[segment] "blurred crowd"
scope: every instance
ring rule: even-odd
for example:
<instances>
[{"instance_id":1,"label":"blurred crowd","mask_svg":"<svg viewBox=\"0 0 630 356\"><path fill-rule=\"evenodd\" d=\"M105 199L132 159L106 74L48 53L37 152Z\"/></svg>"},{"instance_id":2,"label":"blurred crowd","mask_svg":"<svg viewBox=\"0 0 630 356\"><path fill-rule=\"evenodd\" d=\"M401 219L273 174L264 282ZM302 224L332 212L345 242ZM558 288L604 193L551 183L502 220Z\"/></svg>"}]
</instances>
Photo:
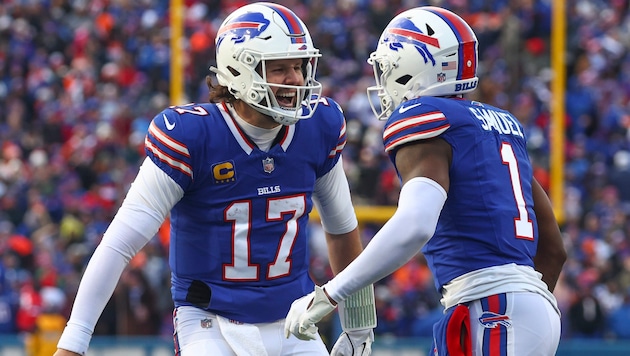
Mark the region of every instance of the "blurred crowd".
<instances>
[{"instance_id":1,"label":"blurred crowd","mask_svg":"<svg viewBox=\"0 0 630 356\"><path fill-rule=\"evenodd\" d=\"M564 209L562 228L569 258L555 293L563 314L563 338L630 338L630 187L630 0L567 0L566 98L553 98L550 85L553 74L550 64L553 1L549 0L445 0L423 1L395 0L277 0L295 11L306 23L322 55L316 72L326 94L341 103L348 121L348 141L343 158L357 205L395 205L400 184L382 147L380 122L375 119L366 98L366 87L374 83L372 68L365 62L385 25L401 10L420 5L439 5L459 13L476 31L480 46L480 87L468 97L509 109L520 119L526 130L536 177L548 191L550 187L550 111L554 100L566 101ZM174 104L169 98L170 60L169 0L3 0L0 4L0 334L32 334L43 315L68 315L83 269L120 204L144 156L143 141L151 118L165 107ZM169 335L172 331L168 260L168 221L156 237L131 261L95 330L95 335ZM442 309L422 254L376 285L379 324L376 335L429 337L432 324ZM205 79L213 62L215 32L226 14L248 1L230 0L185 0L184 71L186 102L208 100ZM320 229L313 223L313 277L320 283L331 277L325 254L321 252ZM378 223L363 224L365 243L379 229Z\"/></svg>"}]
</instances>

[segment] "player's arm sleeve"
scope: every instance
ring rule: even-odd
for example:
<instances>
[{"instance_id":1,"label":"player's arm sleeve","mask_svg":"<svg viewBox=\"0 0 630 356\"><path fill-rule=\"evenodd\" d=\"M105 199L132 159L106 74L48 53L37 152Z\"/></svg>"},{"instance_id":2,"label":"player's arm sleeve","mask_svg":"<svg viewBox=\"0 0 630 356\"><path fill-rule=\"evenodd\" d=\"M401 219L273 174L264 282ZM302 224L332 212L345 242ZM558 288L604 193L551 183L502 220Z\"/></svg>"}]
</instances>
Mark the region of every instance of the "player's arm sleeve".
<instances>
[{"instance_id":1,"label":"player's arm sleeve","mask_svg":"<svg viewBox=\"0 0 630 356\"><path fill-rule=\"evenodd\" d=\"M319 213L324 231L336 235L348 233L357 227L358 223L352 203L349 185L343 168L342 157L340 157L336 164L328 173L316 180L314 189L313 200L315 206Z\"/></svg>"},{"instance_id":2,"label":"player's arm sleeve","mask_svg":"<svg viewBox=\"0 0 630 356\"><path fill-rule=\"evenodd\" d=\"M447 194L443 187L433 180L423 177L416 177L404 184L401 190L396 212L375 235L360 255L348 266L325 285L325 289L332 299L339 302L345 299L365 286L373 283L392 273L410 260L432 236L435 231L441 210L446 200Z\"/></svg>"},{"instance_id":3,"label":"player's arm sleeve","mask_svg":"<svg viewBox=\"0 0 630 356\"><path fill-rule=\"evenodd\" d=\"M112 294L124 269L130 260L156 233L170 210L183 195L183 189L169 177L150 160L146 159L141 167L137 176L131 186L123 203L105 233L102 240L90 260L81 280L70 318L57 345L60 348L84 355L87 351L94 328L101 314Z\"/></svg>"}]
</instances>

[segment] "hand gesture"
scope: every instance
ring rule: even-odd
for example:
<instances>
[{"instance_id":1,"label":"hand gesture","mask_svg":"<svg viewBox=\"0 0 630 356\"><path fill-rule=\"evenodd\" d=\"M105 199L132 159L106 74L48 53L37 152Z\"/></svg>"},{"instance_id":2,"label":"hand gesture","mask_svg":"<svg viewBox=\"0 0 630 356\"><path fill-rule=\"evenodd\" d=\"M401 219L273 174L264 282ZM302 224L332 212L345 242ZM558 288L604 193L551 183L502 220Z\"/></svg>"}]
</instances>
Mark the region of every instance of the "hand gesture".
<instances>
[{"instance_id":1,"label":"hand gesture","mask_svg":"<svg viewBox=\"0 0 630 356\"><path fill-rule=\"evenodd\" d=\"M337 307L332 304L324 290L320 286L315 286L315 291L293 302L286 318L284 330L287 339L291 333L301 340L311 340L316 338L318 329L315 324Z\"/></svg>"}]
</instances>

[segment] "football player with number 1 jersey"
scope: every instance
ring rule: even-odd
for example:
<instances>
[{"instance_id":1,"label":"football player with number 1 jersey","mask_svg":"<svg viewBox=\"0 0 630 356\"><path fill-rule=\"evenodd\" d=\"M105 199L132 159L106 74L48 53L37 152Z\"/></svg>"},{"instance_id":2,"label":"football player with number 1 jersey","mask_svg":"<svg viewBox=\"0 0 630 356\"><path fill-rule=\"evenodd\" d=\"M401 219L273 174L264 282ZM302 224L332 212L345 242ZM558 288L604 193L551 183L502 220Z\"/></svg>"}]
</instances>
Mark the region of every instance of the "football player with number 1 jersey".
<instances>
[{"instance_id":1,"label":"football player with number 1 jersey","mask_svg":"<svg viewBox=\"0 0 630 356\"><path fill-rule=\"evenodd\" d=\"M211 68L219 82L215 85L209 77L210 102L169 107L156 115L149 127L145 142L146 158L123 203L88 265L80 286L69 322L58 344L56 356L85 354L96 323L128 261L152 238L169 212L171 228L169 258L171 273L175 354L183 356L247 355L329 355L326 347L315 330L308 338L283 338L284 319L293 301L313 291L314 284L309 275L308 217L314 206L318 209L326 235L331 266L336 274L361 252L362 247L347 180L342 166L341 153L346 141L345 119L338 103L320 95L321 85L314 76L319 55L303 22L288 8L272 3L255 3L239 8L225 19L216 36L217 66ZM370 355L376 319L373 289L371 285L356 292L341 317L344 331L331 350L333 355Z\"/></svg>"},{"instance_id":2,"label":"football player with number 1 jersey","mask_svg":"<svg viewBox=\"0 0 630 356\"><path fill-rule=\"evenodd\" d=\"M383 132L384 147L395 166L402 183L397 210L356 259L347 268L326 284L293 304L286 321L285 332L297 335L309 334L311 326L356 291L390 274L421 251L426 258L445 309L444 317L434 326L433 355L554 355L560 339L560 317L553 291L566 257L559 228L546 193L533 177L523 127L510 112L487 104L464 99L464 95L477 87L477 39L469 25L453 12L437 7L419 7L401 13L392 20L381 35L377 48L367 61L374 66L376 85L368 89L369 97L379 99L371 105L378 119L387 120Z\"/></svg>"}]
</instances>

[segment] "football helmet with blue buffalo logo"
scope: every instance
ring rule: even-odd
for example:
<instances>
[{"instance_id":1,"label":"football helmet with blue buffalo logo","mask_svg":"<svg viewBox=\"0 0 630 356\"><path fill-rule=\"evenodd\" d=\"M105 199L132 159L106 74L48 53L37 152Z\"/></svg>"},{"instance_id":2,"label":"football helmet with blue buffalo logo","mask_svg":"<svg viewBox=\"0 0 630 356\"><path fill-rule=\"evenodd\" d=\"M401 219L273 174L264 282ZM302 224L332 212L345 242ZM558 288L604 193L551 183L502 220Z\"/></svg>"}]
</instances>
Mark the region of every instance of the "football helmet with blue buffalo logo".
<instances>
[{"instance_id":1,"label":"football helmet with blue buffalo logo","mask_svg":"<svg viewBox=\"0 0 630 356\"><path fill-rule=\"evenodd\" d=\"M370 56L367 62L373 66L377 85L368 88L368 95L372 109L379 120L385 120L403 101L420 96L442 96L463 94L476 89L478 80L477 75L478 45L476 36L471 28L462 18L450 11L440 8L428 6L404 11L392 19L381 35L376 49Z\"/></svg>"},{"instance_id":2,"label":"football helmet with blue buffalo logo","mask_svg":"<svg viewBox=\"0 0 630 356\"><path fill-rule=\"evenodd\" d=\"M304 23L289 8L273 3L260 2L243 6L225 19L219 29L215 40L216 46L216 66L209 69L216 74L219 84L226 87L236 98L244 101L263 114L271 116L275 121L284 125L291 125L302 119L310 118L316 109L322 89L321 84L315 80L317 59L321 56L318 49L314 47L310 34ZM304 59L302 69L305 81L303 86L267 83L265 72L267 61L281 59ZM286 107L279 105L272 91L273 86L295 90L298 98L294 107Z\"/></svg>"}]
</instances>

